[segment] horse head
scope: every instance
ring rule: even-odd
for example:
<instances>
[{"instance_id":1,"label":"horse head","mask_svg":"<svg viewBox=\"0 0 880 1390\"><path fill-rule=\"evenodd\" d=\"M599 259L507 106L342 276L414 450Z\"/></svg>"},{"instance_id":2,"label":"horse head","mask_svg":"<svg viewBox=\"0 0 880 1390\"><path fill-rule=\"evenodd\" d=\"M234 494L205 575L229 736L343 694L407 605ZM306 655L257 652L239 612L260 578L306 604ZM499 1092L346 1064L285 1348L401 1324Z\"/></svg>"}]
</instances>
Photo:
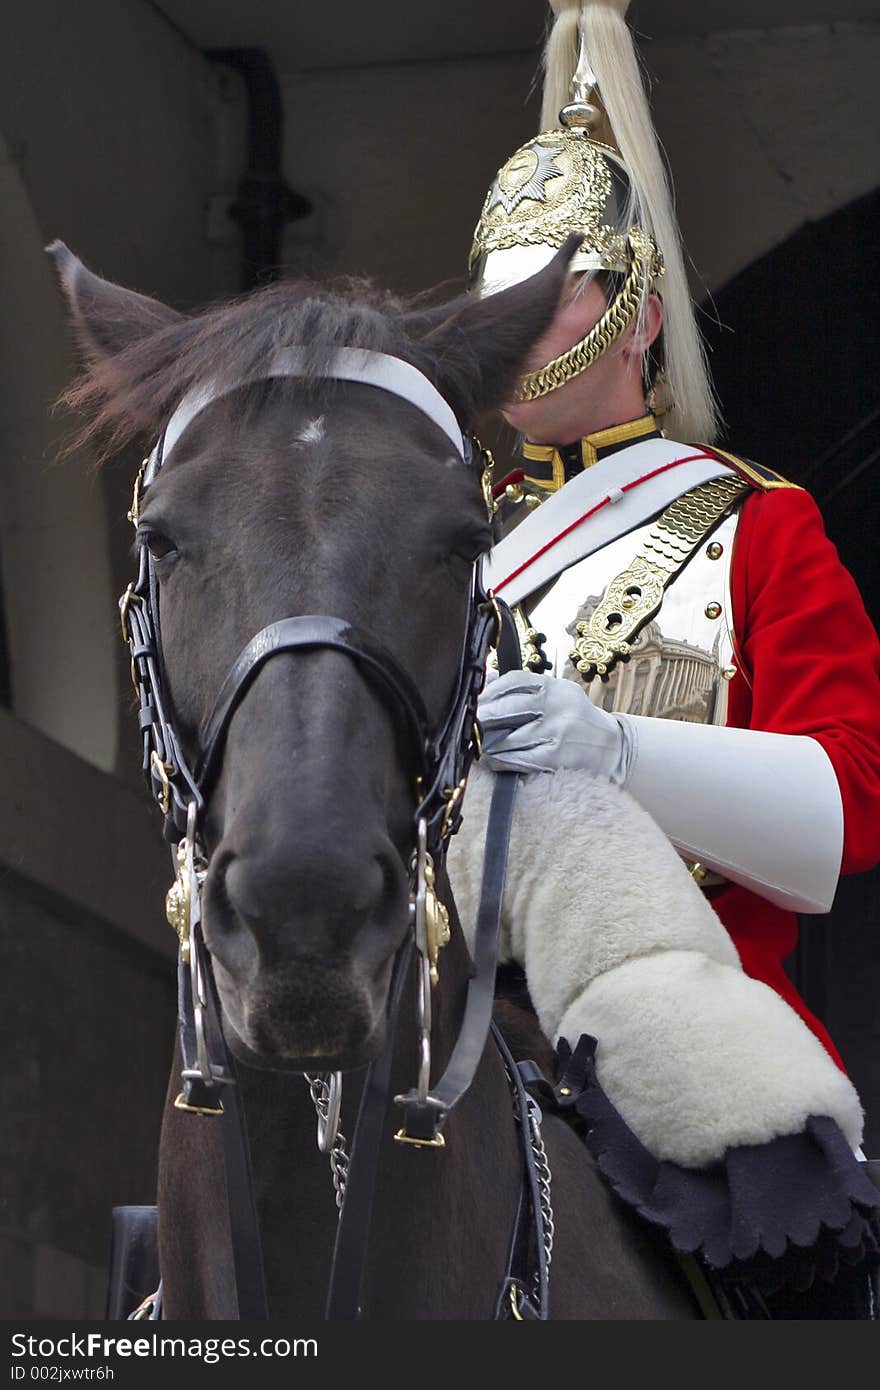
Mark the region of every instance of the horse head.
<instances>
[{"instance_id":1,"label":"horse head","mask_svg":"<svg viewBox=\"0 0 880 1390\"><path fill-rule=\"evenodd\" d=\"M67 397L88 414L87 431L117 445L139 435L156 440L185 402L182 428L134 507L138 544L150 553L161 622L161 665L177 738L188 766L199 767L217 696L251 639L289 618L324 614L367 636L377 660L365 661L338 647L317 645L281 651L250 671L215 740L199 826L207 862L202 919L229 1046L241 1061L267 1067L344 1069L365 1064L383 1042L391 966L407 931L418 751L394 690L401 682L418 692L430 732L439 729L456 690L475 562L492 542L480 475L432 413L377 385L333 377L339 347L390 356L416 368L442 398L463 431L508 397L529 351L556 311L576 237L540 276L482 302L462 297L433 309L403 305L364 287L343 292L284 282L189 317L92 275L60 242L52 249L85 361L84 373ZM297 375L272 375L279 354L297 354Z\"/></svg>"}]
</instances>

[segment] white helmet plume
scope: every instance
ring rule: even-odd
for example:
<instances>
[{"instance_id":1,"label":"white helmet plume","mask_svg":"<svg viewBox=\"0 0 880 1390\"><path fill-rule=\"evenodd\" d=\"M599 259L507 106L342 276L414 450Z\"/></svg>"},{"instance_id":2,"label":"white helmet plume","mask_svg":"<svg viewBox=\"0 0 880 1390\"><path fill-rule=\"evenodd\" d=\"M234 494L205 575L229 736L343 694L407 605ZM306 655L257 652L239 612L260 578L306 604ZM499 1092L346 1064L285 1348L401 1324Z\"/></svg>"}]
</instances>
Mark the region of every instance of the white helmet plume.
<instances>
[{"instance_id":1,"label":"white helmet plume","mask_svg":"<svg viewBox=\"0 0 880 1390\"><path fill-rule=\"evenodd\" d=\"M591 100L602 108L605 116L593 134L619 151L630 179L629 222L648 231L658 244L666 266L661 289L664 308L663 354L671 404L663 423L668 435L682 439L712 441L718 429L717 411L684 266L681 239L673 208L673 196L650 113L646 92L625 14L630 0L549 0L555 17L544 53L545 78L541 122L542 132L559 128L559 110L571 100L571 84L583 43L585 55L596 81Z\"/></svg>"}]
</instances>

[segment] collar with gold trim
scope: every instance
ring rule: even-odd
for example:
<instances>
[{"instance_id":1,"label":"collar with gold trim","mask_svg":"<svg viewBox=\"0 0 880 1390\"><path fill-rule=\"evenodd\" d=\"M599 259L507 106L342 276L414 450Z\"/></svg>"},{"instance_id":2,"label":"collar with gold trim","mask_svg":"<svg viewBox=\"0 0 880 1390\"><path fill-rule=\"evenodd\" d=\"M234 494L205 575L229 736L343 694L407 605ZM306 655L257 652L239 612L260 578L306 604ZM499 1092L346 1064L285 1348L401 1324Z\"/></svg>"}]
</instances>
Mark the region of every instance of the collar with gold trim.
<instances>
[{"instance_id":1,"label":"collar with gold trim","mask_svg":"<svg viewBox=\"0 0 880 1390\"><path fill-rule=\"evenodd\" d=\"M545 494L557 491L576 474L592 466L601 459L638 439L663 436L654 415L649 415L592 433L569 445L557 446L538 445L526 440L521 444L521 455L531 466L524 473L523 483Z\"/></svg>"}]
</instances>

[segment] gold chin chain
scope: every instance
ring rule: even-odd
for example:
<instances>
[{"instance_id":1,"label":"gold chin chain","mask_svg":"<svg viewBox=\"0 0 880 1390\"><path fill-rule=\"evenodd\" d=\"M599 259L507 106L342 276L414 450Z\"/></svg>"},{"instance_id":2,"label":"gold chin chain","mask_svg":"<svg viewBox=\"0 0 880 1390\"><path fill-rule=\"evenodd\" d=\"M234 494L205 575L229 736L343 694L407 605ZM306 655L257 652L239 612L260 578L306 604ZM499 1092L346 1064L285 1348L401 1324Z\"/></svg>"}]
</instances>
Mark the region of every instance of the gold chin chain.
<instances>
[{"instance_id":1,"label":"gold chin chain","mask_svg":"<svg viewBox=\"0 0 880 1390\"><path fill-rule=\"evenodd\" d=\"M618 295L603 315L584 338L539 370L526 374L520 380L516 399L520 404L539 398L561 387L592 365L630 325L636 316L646 286L650 287L663 273L662 257L652 238L636 226L629 232L628 240L631 262L625 283Z\"/></svg>"}]
</instances>

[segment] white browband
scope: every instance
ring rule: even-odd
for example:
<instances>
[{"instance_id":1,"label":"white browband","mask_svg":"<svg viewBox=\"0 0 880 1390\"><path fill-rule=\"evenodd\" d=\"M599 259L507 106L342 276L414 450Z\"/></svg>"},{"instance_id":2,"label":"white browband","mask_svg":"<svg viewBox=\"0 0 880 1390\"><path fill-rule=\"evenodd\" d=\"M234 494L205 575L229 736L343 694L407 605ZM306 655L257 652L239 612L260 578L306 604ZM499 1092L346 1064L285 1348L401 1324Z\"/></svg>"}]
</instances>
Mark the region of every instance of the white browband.
<instances>
[{"instance_id":1,"label":"white browband","mask_svg":"<svg viewBox=\"0 0 880 1390\"><path fill-rule=\"evenodd\" d=\"M465 453L462 433L452 408L430 381L414 366L394 356L358 348L341 348L332 356L323 376L334 379L358 382L378 387L405 400L426 415L444 432L461 456ZM279 351L264 370L253 375L221 384L211 384L190 392L175 410L165 430L161 457L164 463L190 423L206 406L246 384L273 378L302 376L307 374L308 353L304 347L294 347ZM144 479L144 486L150 482L156 468L153 462Z\"/></svg>"}]
</instances>

